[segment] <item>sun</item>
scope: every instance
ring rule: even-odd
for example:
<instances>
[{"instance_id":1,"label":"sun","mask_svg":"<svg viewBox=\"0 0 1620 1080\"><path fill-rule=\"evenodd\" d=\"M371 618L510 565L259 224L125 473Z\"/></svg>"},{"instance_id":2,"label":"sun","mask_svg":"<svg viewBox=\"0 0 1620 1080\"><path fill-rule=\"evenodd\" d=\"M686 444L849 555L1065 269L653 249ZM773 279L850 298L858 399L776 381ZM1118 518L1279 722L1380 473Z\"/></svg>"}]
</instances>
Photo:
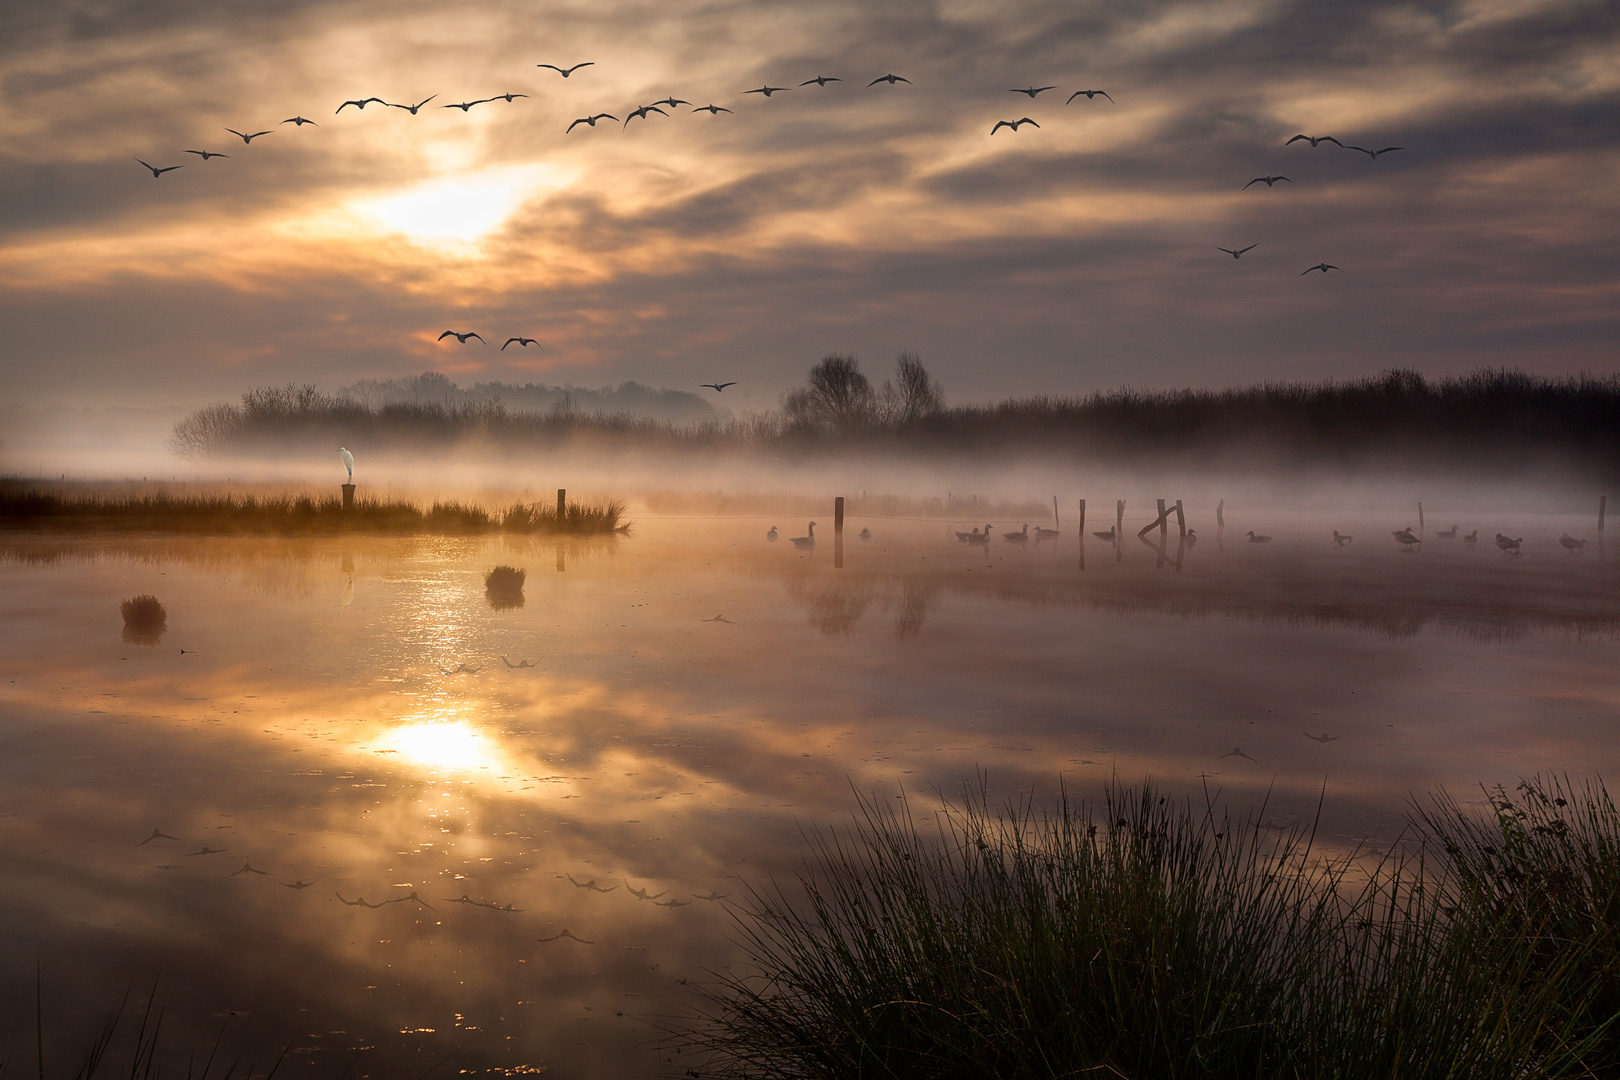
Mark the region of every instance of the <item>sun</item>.
<instances>
[{"instance_id":1,"label":"sun","mask_svg":"<svg viewBox=\"0 0 1620 1080\"><path fill-rule=\"evenodd\" d=\"M546 164L498 167L425 181L403 191L351 202L348 209L392 232L399 233L416 242L431 245L464 245L473 243L501 227L522 204L535 196L561 187L566 182L560 171Z\"/></svg>"}]
</instances>

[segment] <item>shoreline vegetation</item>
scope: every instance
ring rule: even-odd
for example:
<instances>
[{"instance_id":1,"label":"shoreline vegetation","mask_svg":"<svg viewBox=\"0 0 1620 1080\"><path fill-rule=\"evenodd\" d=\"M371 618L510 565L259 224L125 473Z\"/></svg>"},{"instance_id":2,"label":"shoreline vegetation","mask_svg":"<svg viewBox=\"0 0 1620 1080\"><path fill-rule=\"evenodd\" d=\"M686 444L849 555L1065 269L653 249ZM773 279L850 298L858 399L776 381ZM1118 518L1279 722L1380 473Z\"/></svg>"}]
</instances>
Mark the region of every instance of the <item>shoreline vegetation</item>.
<instances>
[{"instance_id":1,"label":"shoreline vegetation","mask_svg":"<svg viewBox=\"0 0 1620 1080\"><path fill-rule=\"evenodd\" d=\"M0 481L0 530L90 533L135 532L221 536L405 536L420 535L465 536L492 534L599 536L629 533L624 504L616 501L569 502L560 510L554 503L514 503L500 512L462 503L436 501L425 508L411 501L358 499L348 508L336 497L316 498L306 495L178 495L167 491L121 495L60 495L26 483Z\"/></svg>"},{"instance_id":2,"label":"shoreline vegetation","mask_svg":"<svg viewBox=\"0 0 1620 1080\"><path fill-rule=\"evenodd\" d=\"M252 455L326 444L364 446L371 455L467 445L516 455L576 445L599 451L764 455L770 458L882 453L940 458L1029 453L1096 464L1151 462L1203 470L1252 465L1299 470L1431 469L1443 467L1511 473L1553 465L1610 479L1620 477L1620 375L1549 378L1500 368L1432 381L1409 369L1344 381L1273 382L1225 390L1112 390L1071 397L1041 395L986 405L946 406L942 388L911 353L900 356L894 377L875 387L852 357L832 353L810 369L805 385L784 393L780 408L741 418L677 423L628 413L584 412L566 398L544 412L511 408L502 399L370 403L297 384L254 389L237 402L205 406L176 425L170 447L181 456L203 459Z\"/></svg>"},{"instance_id":3,"label":"shoreline vegetation","mask_svg":"<svg viewBox=\"0 0 1620 1080\"><path fill-rule=\"evenodd\" d=\"M1045 812L1025 801L993 809L981 787L937 816L938 834L921 832L907 804L870 795L847 830L814 833L797 890L779 884L752 890L733 916L749 965L712 973L699 1014L672 1037L699 1050L701 1075L732 1078L1185 1076L1201 1077L1615 1078L1620 1073L1620 816L1602 783L1538 778L1488 791L1485 817L1442 794L1411 809L1409 834L1384 855L1319 856L1310 824L1283 829L1266 822L1264 808L1239 821L1214 806L1168 800L1151 788L1110 788L1100 806L1060 800Z\"/></svg>"}]
</instances>

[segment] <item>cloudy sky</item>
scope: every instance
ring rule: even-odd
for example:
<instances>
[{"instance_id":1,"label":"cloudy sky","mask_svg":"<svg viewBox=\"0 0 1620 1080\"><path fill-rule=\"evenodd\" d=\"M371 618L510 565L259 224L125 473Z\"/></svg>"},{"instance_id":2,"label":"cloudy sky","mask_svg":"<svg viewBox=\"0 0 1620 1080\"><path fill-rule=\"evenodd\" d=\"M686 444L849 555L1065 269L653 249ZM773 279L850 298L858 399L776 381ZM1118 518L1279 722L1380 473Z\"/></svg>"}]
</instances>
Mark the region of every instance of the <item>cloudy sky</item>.
<instances>
[{"instance_id":1,"label":"cloudy sky","mask_svg":"<svg viewBox=\"0 0 1620 1080\"><path fill-rule=\"evenodd\" d=\"M296 379L325 387L439 369L455 379L603 383L634 379L672 388L735 378L727 405L767 408L826 351L852 352L880 374L904 348L918 352L957 402L1118 386L1233 385L1262 379L1344 377L1409 365L1434 376L1501 364L1549 374L1614 371L1620 316L1620 8L1602 0L1140 0L783 0L485 0L68 0L4 2L0 36L0 403L197 404ZM672 95L690 102L624 125L629 109ZM411 105L436 94L423 109L337 107L356 97ZM1386 155L1286 140L1324 134ZM435 340L444 329L477 330L489 344ZM565 131L575 118L604 112L620 119ZM536 65L588 62L568 79ZM1039 125L993 132L994 123L1028 116ZM155 179L136 159L178 169ZM465 110L442 106L511 93ZM1239 261L1216 250L1256 245ZM1034 99L1008 89L1053 86Z\"/></svg>"}]
</instances>

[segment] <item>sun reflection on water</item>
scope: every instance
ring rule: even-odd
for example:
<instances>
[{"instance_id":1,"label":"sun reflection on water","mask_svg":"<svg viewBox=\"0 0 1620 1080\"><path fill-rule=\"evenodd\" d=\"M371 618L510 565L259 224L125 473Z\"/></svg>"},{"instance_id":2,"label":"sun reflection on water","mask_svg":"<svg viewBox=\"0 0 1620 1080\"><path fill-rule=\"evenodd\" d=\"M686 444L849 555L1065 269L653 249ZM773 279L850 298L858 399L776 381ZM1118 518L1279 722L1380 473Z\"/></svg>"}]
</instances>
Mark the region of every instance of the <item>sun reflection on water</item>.
<instances>
[{"instance_id":1,"label":"sun reflection on water","mask_svg":"<svg viewBox=\"0 0 1620 1080\"><path fill-rule=\"evenodd\" d=\"M410 724L394 729L385 741L405 759L419 765L455 770L471 770L496 767L500 761L494 742L465 721L425 721Z\"/></svg>"}]
</instances>

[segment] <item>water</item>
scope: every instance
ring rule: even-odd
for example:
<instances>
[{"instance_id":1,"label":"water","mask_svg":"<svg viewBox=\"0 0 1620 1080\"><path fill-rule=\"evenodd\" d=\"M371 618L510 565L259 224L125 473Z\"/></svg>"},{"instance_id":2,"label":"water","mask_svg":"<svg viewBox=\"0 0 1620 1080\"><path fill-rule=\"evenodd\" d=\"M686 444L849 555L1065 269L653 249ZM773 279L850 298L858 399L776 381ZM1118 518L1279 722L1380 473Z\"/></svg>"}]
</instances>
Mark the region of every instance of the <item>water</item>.
<instances>
[{"instance_id":1,"label":"water","mask_svg":"<svg viewBox=\"0 0 1620 1080\"><path fill-rule=\"evenodd\" d=\"M642 519L627 539L562 543L512 539L337 541L14 538L0 548L0 856L0 986L0 1055L32 1063L34 963L42 965L48 1060L67 1070L123 991L159 980L167 1048L183 1056L227 1026L227 1045L272 1056L291 1040L288 1075L400 1075L537 1071L607 1077L673 1071L662 1033L701 1004L692 984L737 959L729 905L801 865L804 831L846 820L856 790L896 800L926 826L946 796L981 774L998 796L1057 787L1094 797L1110 776L1222 800L1275 826L1321 817L1323 844L1380 848L1398 837L1408 800L1443 785L1463 795L1542 770L1613 775L1620 708L1620 568L1596 549L1570 557L1554 541L1579 523L1547 518L1517 522L1524 555L1436 540L1406 555L1371 521L1341 550L1313 520L1259 522L1272 544L1206 535L1176 566L1175 530L1164 558L1131 535L1118 547L1087 537L1084 570L1071 526L1055 543L959 545L944 522L851 521L840 570L827 527L809 554L786 542L803 524L751 519ZM169 612L161 639L125 641L118 602L143 592L158 596ZM498 563L528 571L522 607L492 605L482 575Z\"/></svg>"}]
</instances>

